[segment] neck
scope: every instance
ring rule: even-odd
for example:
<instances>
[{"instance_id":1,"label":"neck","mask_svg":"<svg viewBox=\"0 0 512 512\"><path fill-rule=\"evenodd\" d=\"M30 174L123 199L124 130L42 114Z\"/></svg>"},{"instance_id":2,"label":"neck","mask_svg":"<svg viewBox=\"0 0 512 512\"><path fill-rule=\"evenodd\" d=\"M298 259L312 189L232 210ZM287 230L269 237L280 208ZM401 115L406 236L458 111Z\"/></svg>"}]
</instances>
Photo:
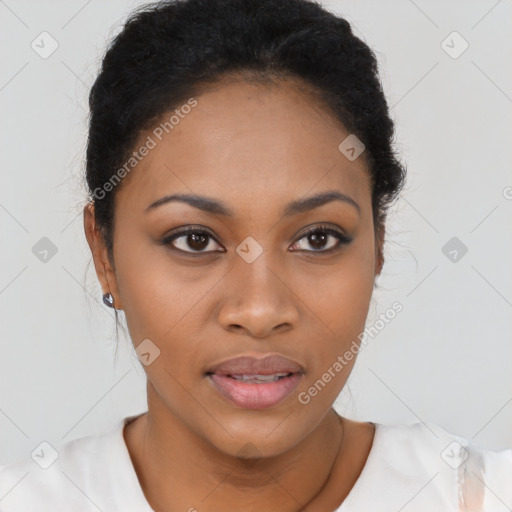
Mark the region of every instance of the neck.
<instances>
[{"instance_id":1,"label":"neck","mask_svg":"<svg viewBox=\"0 0 512 512\"><path fill-rule=\"evenodd\" d=\"M343 423L334 410L330 409L314 430L291 449L279 455L259 458L255 447L247 446L243 457L226 454L192 431L160 402L156 393L151 393L148 382L148 414L142 416L136 420L137 426L127 430L125 435L135 469L147 500L155 511L174 510L197 510L203 512L239 507L239 503L244 503L244 511L278 510L282 512L294 512L302 510L316 498L328 484L338 457L342 452L344 434Z\"/></svg>"}]
</instances>

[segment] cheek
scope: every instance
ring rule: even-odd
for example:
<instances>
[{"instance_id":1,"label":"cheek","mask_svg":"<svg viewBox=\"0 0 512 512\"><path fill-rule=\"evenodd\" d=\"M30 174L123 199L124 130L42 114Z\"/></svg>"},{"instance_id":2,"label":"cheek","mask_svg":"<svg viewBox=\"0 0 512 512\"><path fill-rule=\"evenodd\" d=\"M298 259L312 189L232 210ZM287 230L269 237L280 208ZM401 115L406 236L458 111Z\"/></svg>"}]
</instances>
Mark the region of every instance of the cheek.
<instances>
[{"instance_id":1,"label":"cheek","mask_svg":"<svg viewBox=\"0 0 512 512\"><path fill-rule=\"evenodd\" d=\"M204 326L208 319L208 294L219 279L213 272L208 273L207 269L185 269L171 263L169 258L165 258L165 252L153 248L153 253L164 253L164 255L150 256L141 252L133 254L126 258L120 257L117 267L118 288L123 302L123 307L130 336L135 347L148 338L161 351L154 364L145 367L146 373L153 378L168 380L170 375L162 374L159 378L155 372L165 369L173 376L184 382L196 377L198 373L197 362L205 358L203 354L205 337ZM203 279L197 279L197 275L209 274Z\"/></svg>"},{"instance_id":2,"label":"cheek","mask_svg":"<svg viewBox=\"0 0 512 512\"><path fill-rule=\"evenodd\" d=\"M325 399L335 398L345 383L355 363L360 343L360 338L365 326L374 284L374 259L362 257L361 253L354 251L338 265L333 265L328 273L321 280L303 276L301 286L306 297L305 303L311 308L311 319L318 327L315 346L315 356L312 360L311 374L308 380L310 384L318 379L329 382L327 391L322 393Z\"/></svg>"},{"instance_id":3,"label":"cheek","mask_svg":"<svg viewBox=\"0 0 512 512\"><path fill-rule=\"evenodd\" d=\"M171 328L183 302L176 299L183 296L183 290L179 285L177 276L170 265L166 265L165 254L161 247L152 244L147 239L137 238L136 233L129 233L119 229L114 244L117 286L122 302L127 324L135 346L146 338L157 338L159 331Z\"/></svg>"},{"instance_id":4,"label":"cheek","mask_svg":"<svg viewBox=\"0 0 512 512\"><path fill-rule=\"evenodd\" d=\"M363 257L358 251L353 251L343 256L337 263L326 267L304 270L295 272L293 290L306 306L306 313L310 313L313 320L317 322L324 335L331 338L332 342L338 343L357 335L364 327L373 290L374 282L374 261Z\"/></svg>"},{"instance_id":5,"label":"cheek","mask_svg":"<svg viewBox=\"0 0 512 512\"><path fill-rule=\"evenodd\" d=\"M352 336L356 335L353 329L362 330L366 319L375 281L375 260L373 244L366 240L361 239L352 249L350 256L339 266L339 271L332 276L331 290L332 296L337 298L332 301L338 323L338 334L346 333Z\"/></svg>"},{"instance_id":6,"label":"cheek","mask_svg":"<svg viewBox=\"0 0 512 512\"><path fill-rule=\"evenodd\" d=\"M206 294L197 286L191 290L178 279L168 275L163 275L158 266L154 266L141 272L133 272L125 277L120 273L120 285L119 290L122 297L125 316L134 344L145 338L153 339L166 344L172 343L180 331L186 328L190 319L194 317L196 306Z\"/></svg>"}]
</instances>

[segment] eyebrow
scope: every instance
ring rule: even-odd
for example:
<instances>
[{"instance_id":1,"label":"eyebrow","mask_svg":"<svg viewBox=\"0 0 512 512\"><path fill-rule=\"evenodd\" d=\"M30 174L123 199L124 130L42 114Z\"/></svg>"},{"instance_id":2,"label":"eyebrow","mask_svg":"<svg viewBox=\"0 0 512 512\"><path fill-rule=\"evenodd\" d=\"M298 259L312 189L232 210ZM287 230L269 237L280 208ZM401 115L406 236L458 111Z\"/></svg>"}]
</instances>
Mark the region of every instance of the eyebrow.
<instances>
[{"instance_id":1,"label":"eyebrow","mask_svg":"<svg viewBox=\"0 0 512 512\"><path fill-rule=\"evenodd\" d=\"M229 217L234 217L234 212L226 205L218 200L203 196L187 194L174 194L163 197L152 203L146 208L146 212L153 210L162 205L172 202L182 202L207 213ZM333 201L339 201L347 203L351 205L361 214L361 209L358 203L349 196L340 192L334 190L330 190L311 196L293 201L286 205L283 216L287 217L315 209Z\"/></svg>"}]
</instances>

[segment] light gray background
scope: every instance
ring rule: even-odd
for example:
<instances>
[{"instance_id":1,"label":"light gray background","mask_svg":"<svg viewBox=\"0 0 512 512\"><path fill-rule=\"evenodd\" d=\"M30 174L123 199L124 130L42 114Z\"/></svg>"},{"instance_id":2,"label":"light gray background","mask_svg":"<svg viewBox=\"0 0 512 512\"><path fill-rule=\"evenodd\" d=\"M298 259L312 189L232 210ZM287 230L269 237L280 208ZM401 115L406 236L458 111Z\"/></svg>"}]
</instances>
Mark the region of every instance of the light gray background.
<instances>
[{"instance_id":1,"label":"light gray background","mask_svg":"<svg viewBox=\"0 0 512 512\"><path fill-rule=\"evenodd\" d=\"M396 300L402 303L405 309L375 337L361 353L347 389L336 404L339 411L356 419L388 423L434 422L489 449L512 446L512 241L511 230L512 208L512 73L511 0L451 1L332 1L322 3L347 17L356 32L375 50L381 64L381 77L397 127L397 143L409 172L408 187L389 219L385 266L369 312L368 326ZM123 18L141 1L51 1L0 0L0 42L4 52L0 72L1 138L1 167L0 210L2 245L0 272L1 347L0 370L0 463L7 463L32 451L43 440L56 444L107 429L122 417L146 410L144 373L126 338L121 337L116 360L114 314L101 303L101 293L84 235L82 213L85 195L81 182L86 135L87 96L107 40L119 31ZM43 60L30 46L42 31L48 31L60 46L49 58ZM455 30L469 43L469 48L455 60L444 51L440 43ZM441 248L454 236L467 246L468 252L455 264L444 255ZM45 236L57 247L57 253L44 264L32 252L33 246Z\"/></svg>"}]
</instances>

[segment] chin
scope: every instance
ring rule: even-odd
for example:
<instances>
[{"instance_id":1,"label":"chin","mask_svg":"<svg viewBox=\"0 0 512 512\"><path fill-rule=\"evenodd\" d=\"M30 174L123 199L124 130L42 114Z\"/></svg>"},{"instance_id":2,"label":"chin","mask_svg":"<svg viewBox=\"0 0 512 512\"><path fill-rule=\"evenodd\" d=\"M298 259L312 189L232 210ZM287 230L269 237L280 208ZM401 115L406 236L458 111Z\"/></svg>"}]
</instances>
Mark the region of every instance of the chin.
<instances>
[{"instance_id":1,"label":"chin","mask_svg":"<svg viewBox=\"0 0 512 512\"><path fill-rule=\"evenodd\" d=\"M290 416L284 414L269 416L257 411L251 411L255 414L240 418L224 416L221 422L221 426L213 420L212 430L207 436L209 443L218 450L228 455L245 459L255 460L265 457L274 457L286 452L294 447L308 432L301 434L299 430L290 428L291 424L297 426L297 419L290 423Z\"/></svg>"}]
</instances>

